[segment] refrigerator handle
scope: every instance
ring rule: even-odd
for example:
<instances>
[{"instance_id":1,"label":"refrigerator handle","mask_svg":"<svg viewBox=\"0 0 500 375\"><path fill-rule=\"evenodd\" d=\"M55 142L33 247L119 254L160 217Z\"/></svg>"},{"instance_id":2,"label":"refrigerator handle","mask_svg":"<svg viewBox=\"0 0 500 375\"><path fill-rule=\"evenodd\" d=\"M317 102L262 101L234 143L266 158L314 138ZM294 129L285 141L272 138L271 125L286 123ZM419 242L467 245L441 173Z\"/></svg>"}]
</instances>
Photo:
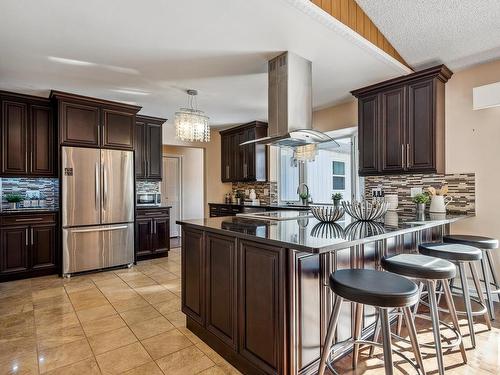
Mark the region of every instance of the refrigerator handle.
<instances>
[{"instance_id":1,"label":"refrigerator handle","mask_svg":"<svg viewBox=\"0 0 500 375\"><path fill-rule=\"evenodd\" d=\"M129 227L126 225L123 225L119 226L109 227L93 229L88 229L72 230L72 233L79 233L98 232L111 231L115 230L126 229Z\"/></svg>"},{"instance_id":2,"label":"refrigerator handle","mask_svg":"<svg viewBox=\"0 0 500 375\"><path fill-rule=\"evenodd\" d=\"M103 190L104 188L103 195L103 201L104 209L108 208L107 207L108 195L107 176L106 170L106 166L107 165L103 164Z\"/></svg>"},{"instance_id":3,"label":"refrigerator handle","mask_svg":"<svg viewBox=\"0 0 500 375\"><path fill-rule=\"evenodd\" d=\"M95 165L95 208L98 209L99 197L99 165L97 162Z\"/></svg>"}]
</instances>

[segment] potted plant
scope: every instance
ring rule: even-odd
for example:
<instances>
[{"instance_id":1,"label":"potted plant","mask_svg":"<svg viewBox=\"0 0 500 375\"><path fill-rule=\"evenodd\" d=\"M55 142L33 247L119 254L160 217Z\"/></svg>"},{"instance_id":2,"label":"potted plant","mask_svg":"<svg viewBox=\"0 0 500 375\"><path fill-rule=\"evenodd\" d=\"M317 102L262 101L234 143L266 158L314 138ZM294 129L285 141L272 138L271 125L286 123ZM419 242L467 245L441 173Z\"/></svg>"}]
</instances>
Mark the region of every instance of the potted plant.
<instances>
[{"instance_id":1,"label":"potted plant","mask_svg":"<svg viewBox=\"0 0 500 375\"><path fill-rule=\"evenodd\" d=\"M423 212L425 209L426 204L428 203L430 199L428 194L422 193L420 194L418 194L413 197L413 201L416 205L417 212Z\"/></svg>"},{"instance_id":2,"label":"potted plant","mask_svg":"<svg viewBox=\"0 0 500 375\"><path fill-rule=\"evenodd\" d=\"M9 208L12 209L17 209L18 207L18 203L22 201L23 199L22 195L18 193L10 193L5 196L5 198L9 204Z\"/></svg>"},{"instance_id":3,"label":"potted plant","mask_svg":"<svg viewBox=\"0 0 500 375\"><path fill-rule=\"evenodd\" d=\"M305 192L301 192L300 194L299 192L299 196L301 200L302 204L302 205L306 205L308 204L308 200L310 196L309 193Z\"/></svg>"},{"instance_id":4,"label":"potted plant","mask_svg":"<svg viewBox=\"0 0 500 375\"><path fill-rule=\"evenodd\" d=\"M336 193L332 194L332 199L334 203L334 206L339 206L342 199L343 199L343 195L340 193Z\"/></svg>"}]
</instances>

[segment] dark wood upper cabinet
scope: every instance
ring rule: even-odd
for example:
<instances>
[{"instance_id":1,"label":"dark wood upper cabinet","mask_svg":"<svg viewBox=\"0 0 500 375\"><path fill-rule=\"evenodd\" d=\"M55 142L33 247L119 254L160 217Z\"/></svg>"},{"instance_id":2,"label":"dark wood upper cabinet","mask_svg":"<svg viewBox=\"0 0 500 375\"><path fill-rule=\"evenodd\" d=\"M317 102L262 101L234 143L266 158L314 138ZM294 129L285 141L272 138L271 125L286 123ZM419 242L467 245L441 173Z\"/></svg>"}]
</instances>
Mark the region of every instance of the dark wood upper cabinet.
<instances>
[{"instance_id":1,"label":"dark wood upper cabinet","mask_svg":"<svg viewBox=\"0 0 500 375\"><path fill-rule=\"evenodd\" d=\"M55 137L52 107L48 106L33 105L31 108L31 153L30 174L35 175L44 175L51 176L56 175L55 159L56 159L54 135Z\"/></svg>"},{"instance_id":2,"label":"dark wood upper cabinet","mask_svg":"<svg viewBox=\"0 0 500 375\"><path fill-rule=\"evenodd\" d=\"M27 148L28 140L28 104L4 100L2 103L2 174L6 175L24 175L28 174L28 152Z\"/></svg>"},{"instance_id":3,"label":"dark wood upper cabinet","mask_svg":"<svg viewBox=\"0 0 500 375\"><path fill-rule=\"evenodd\" d=\"M135 114L114 110L102 109L103 125L102 129L103 137L102 147L106 147L132 150L134 149L135 125Z\"/></svg>"},{"instance_id":4,"label":"dark wood upper cabinet","mask_svg":"<svg viewBox=\"0 0 500 375\"><path fill-rule=\"evenodd\" d=\"M359 134L359 170L360 174L367 174L376 172L379 168L378 139L378 134L379 130L378 126L379 104L379 99L378 94L361 98L358 100Z\"/></svg>"},{"instance_id":5,"label":"dark wood upper cabinet","mask_svg":"<svg viewBox=\"0 0 500 375\"><path fill-rule=\"evenodd\" d=\"M0 92L1 109L1 170L0 175L9 176L41 176L48 177L57 176L56 162L55 129L52 107L48 99L26 95L4 92Z\"/></svg>"},{"instance_id":6,"label":"dark wood upper cabinet","mask_svg":"<svg viewBox=\"0 0 500 375\"><path fill-rule=\"evenodd\" d=\"M397 173L444 173L445 168L444 111L445 84L453 74L445 65L441 65L353 91L353 95L358 98L359 128L359 174L364 176Z\"/></svg>"},{"instance_id":7,"label":"dark wood upper cabinet","mask_svg":"<svg viewBox=\"0 0 500 375\"><path fill-rule=\"evenodd\" d=\"M267 153L265 145L255 144L251 144L240 146L241 143L251 140L266 137L267 135L267 124L259 121L249 123L219 132L221 136L221 178L222 182L266 181L267 177Z\"/></svg>"},{"instance_id":8,"label":"dark wood upper cabinet","mask_svg":"<svg viewBox=\"0 0 500 375\"><path fill-rule=\"evenodd\" d=\"M63 101L60 103L59 116L59 123L61 140L61 144L69 146L80 146L99 147L100 119L100 110L98 106Z\"/></svg>"},{"instance_id":9,"label":"dark wood upper cabinet","mask_svg":"<svg viewBox=\"0 0 500 375\"><path fill-rule=\"evenodd\" d=\"M162 126L166 119L147 116L137 116L135 125L135 129L136 175L136 179L162 180Z\"/></svg>"},{"instance_id":10,"label":"dark wood upper cabinet","mask_svg":"<svg viewBox=\"0 0 500 375\"><path fill-rule=\"evenodd\" d=\"M135 139L135 116L141 107L105 100L56 91L52 91L50 95L57 107L57 119L59 131L59 140L61 145L67 146L90 147L99 147L126 150L133 150Z\"/></svg>"}]
</instances>

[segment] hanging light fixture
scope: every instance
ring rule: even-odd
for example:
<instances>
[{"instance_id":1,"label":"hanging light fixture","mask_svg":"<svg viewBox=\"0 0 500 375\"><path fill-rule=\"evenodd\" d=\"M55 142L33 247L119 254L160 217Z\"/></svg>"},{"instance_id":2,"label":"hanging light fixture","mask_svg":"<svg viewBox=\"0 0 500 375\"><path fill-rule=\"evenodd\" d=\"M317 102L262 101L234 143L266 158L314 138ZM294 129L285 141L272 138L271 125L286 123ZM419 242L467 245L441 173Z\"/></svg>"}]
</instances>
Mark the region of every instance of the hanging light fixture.
<instances>
[{"instance_id":1,"label":"hanging light fixture","mask_svg":"<svg viewBox=\"0 0 500 375\"><path fill-rule=\"evenodd\" d=\"M317 154L317 144L309 144L302 146L298 146L294 148L294 153L293 158L297 161L305 162L306 161L314 161Z\"/></svg>"},{"instance_id":2,"label":"hanging light fixture","mask_svg":"<svg viewBox=\"0 0 500 375\"><path fill-rule=\"evenodd\" d=\"M197 90L187 90L188 98L188 108L181 108L175 113L176 135L180 140L192 142L196 141L201 142L210 142L210 136L209 117L205 115L203 111L197 109L197 102L196 97L198 93Z\"/></svg>"}]
</instances>

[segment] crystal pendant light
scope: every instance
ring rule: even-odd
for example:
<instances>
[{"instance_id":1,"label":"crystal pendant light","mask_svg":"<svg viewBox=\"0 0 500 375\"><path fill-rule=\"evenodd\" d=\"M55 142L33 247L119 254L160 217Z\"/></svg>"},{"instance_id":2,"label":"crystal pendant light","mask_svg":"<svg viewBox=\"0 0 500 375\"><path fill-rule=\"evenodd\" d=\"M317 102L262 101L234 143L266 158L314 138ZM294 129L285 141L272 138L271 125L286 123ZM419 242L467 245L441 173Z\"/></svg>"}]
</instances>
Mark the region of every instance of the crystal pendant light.
<instances>
[{"instance_id":1,"label":"crystal pendant light","mask_svg":"<svg viewBox=\"0 0 500 375\"><path fill-rule=\"evenodd\" d=\"M317 153L317 145L315 144L306 144L308 145L294 147L296 148L294 150L294 154L293 158L297 161L305 162L306 161L314 161Z\"/></svg>"},{"instance_id":2,"label":"crystal pendant light","mask_svg":"<svg viewBox=\"0 0 500 375\"><path fill-rule=\"evenodd\" d=\"M198 94L197 90L193 90L187 90L188 98L188 108L181 108L175 113L176 137L183 141L196 142L210 142L210 136L209 117L205 115L203 111L197 109L196 95Z\"/></svg>"}]
</instances>

